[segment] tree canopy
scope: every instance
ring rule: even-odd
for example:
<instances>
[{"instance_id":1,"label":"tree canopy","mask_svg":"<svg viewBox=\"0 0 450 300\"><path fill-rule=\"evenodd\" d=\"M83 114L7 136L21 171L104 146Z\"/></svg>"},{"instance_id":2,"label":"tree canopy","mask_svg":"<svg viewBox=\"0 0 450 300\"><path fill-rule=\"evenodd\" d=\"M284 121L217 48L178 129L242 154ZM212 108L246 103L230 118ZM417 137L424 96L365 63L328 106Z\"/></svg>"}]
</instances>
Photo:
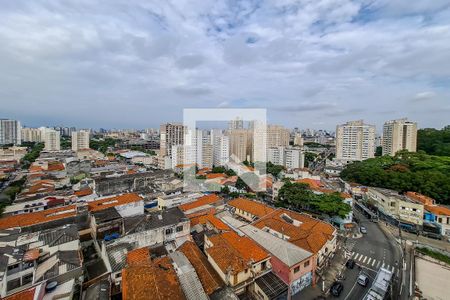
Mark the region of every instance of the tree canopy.
<instances>
[{"instance_id":1,"label":"tree canopy","mask_svg":"<svg viewBox=\"0 0 450 300\"><path fill-rule=\"evenodd\" d=\"M418 130L417 142L417 146L418 150L422 150L431 155L446 156L450 156L450 125L440 130L435 129L431 128L422 129Z\"/></svg>"},{"instance_id":2,"label":"tree canopy","mask_svg":"<svg viewBox=\"0 0 450 300\"><path fill-rule=\"evenodd\" d=\"M291 207L298 209L316 212L317 213L326 214L332 217L337 216L344 218L351 210L351 206L343 202L343 199L339 193L323 194L316 194L309 189L309 185L304 183L292 183L287 180L279 192L277 205L290 208Z\"/></svg>"},{"instance_id":3,"label":"tree canopy","mask_svg":"<svg viewBox=\"0 0 450 300\"><path fill-rule=\"evenodd\" d=\"M428 155L423 152L413 153L402 151L397 153L394 157L386 156L378 157L360 162L355 162L347 165L340 175L342 179L351 182L355 182L364 185L392 189L401 192L412 191L420 193L433 198L442 203L446 204L450 204L450 157Z\"/></svg>"}]
</instances>

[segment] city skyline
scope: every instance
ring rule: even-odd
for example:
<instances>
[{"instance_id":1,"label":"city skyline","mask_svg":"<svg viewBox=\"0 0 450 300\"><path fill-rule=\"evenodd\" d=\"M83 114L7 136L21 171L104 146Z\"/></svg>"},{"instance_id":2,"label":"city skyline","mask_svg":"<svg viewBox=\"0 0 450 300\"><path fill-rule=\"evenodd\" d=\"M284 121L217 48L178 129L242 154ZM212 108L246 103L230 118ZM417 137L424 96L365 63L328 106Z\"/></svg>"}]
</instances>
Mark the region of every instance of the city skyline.
<instances>
[{"instance_id":1,"label":"city skyline","mask_svg":"<svg viewBox=\"0 0 450 300\"><path fill-rule=\"evenodd\" d=\"M418 1L411 3L396 1L360 1L340 0L328 2L311 2L277 1L273 3L254 1L217 1L213 3L194 2L178 3L109 3L106 10L100 1L74 5L69 3L50 1L17 1L5 3L1 12L0 41L5 46L1 51L0 66L7 71L0 75L3 84L0 93L2 117L21 120L25 126L46 126L62 124L84 128L134 128L155 127L170 120L182 120L182 108L215 108L219 107L250 108L259 107L268 109L270 123L291 127L332 129L345 121L361 119L380 128L384 121L406 117L417 122L419 127L445 127L450 109L449 65L450 7L447 1Z\"/></svg>"}]
</instances>

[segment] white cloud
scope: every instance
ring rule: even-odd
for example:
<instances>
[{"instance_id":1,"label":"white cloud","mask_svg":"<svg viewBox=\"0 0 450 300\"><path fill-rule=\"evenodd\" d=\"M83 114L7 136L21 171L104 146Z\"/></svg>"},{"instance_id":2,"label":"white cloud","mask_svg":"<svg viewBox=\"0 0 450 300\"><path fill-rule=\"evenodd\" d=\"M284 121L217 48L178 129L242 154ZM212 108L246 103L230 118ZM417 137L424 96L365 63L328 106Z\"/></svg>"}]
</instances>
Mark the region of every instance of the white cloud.
<instances>
[{"instance_id":1,"label":"white cloud","mask_svg":"<svg viewBox=\"0 0 450 300\"><path fill-rule=\"evenodd\" d=\"M295 1L291 0L147 1L76 1L37 0L33 1L6 1L0 13L0 67L3 71L0 75L0 103L4 115L23 119L24 124L39 125L45 122L69 122L73 125L114 127L119 122L138 127L155 126L164 121L180 118L183 107L206 107L239 106L268 107L274 121L292 126L307 126L320 118L328 129L347 118L365 118L375 123L384 122L385 115L369 113L375 110L392 111L401 110L405 115L405 100L433 98L433 101L416 101L414 109L428 108L421 115L410 111L420 124L442 127L448 120L443 117L431 118L427 112L444 106L450 94L450 10L449 1L441 0L432 1L418 0L411 3L399 0L307 0ZM59 117L61 109L67 112L67 117ZM123 119L123 111L127 111L128 120Z\"/></svg>"}]
</instances>

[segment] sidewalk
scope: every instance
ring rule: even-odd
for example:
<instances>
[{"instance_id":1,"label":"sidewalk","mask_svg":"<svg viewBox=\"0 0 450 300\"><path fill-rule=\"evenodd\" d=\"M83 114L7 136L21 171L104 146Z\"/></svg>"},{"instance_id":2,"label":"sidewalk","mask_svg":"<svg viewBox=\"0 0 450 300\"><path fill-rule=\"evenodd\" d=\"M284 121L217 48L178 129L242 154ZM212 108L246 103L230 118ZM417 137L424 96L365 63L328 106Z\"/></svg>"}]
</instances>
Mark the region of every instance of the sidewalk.
<instances>
[{"instance_id":1,"label":"sidewalk","mask_svg":"<svg viewBox=\"0 0 450 300\"><path fill-rule=\"evenodd\" d=\"M414 242L418 242L422 244L429 245L435 248L444 250L445 251L450 252L450 243L445 241L428 238L423 236L410 233L403 231L402 232L402 239L407 240ZM399 239L399 232L398 227L395 227L389 224L387 226L384 222L380 222L380 227L384 229L389 231L396 239Z\"/></svg>"}]
</instances>

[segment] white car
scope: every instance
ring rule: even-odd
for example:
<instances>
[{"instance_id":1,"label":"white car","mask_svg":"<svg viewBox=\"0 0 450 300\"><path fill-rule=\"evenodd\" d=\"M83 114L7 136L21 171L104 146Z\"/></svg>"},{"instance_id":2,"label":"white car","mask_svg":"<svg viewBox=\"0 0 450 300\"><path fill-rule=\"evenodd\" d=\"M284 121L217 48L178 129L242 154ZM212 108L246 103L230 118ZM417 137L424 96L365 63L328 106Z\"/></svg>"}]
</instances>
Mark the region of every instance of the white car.
<instances>
[{"instance_id":1,"label":"white car","mask_svg":"<svg viewBox=\"0 0 450 300\"><path fill-rule=\"evenodd\" d=\"M364 274L360 274L357 279L357 283L362 286L366 287L368 285L369 281L369 280L368 276Z\"/></svg>"},{"instance_id":2,"label":"white car","mask_svg":"<svg viewBox=\"0 0 450 300\"><path fill-rule=\"evenodd\" d=\"M360 232L363 234L367 234L367 229L363 226L360 227Z\"/></svg>"}]
</instances>

